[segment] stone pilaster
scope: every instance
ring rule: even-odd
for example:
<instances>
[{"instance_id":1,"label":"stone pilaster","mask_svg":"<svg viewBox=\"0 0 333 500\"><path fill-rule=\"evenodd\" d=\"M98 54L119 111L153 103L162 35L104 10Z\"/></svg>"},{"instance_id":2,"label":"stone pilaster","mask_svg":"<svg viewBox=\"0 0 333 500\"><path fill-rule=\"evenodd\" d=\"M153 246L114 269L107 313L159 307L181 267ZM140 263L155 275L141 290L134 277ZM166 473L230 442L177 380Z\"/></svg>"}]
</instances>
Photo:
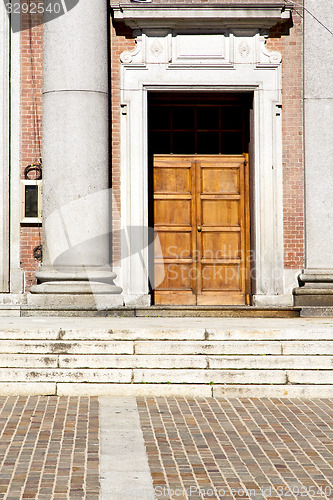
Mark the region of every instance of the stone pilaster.
<instances>
[{"instance_id":1,"label":"stone pilaster","mask_svg":"<svg viewBox=\"0 0 333 500\"><path fill-rule=\"evenodd\" d=\"M9 47L9 30L8 17L3 3L0 7L0 292L9 292L9 191L9 111L9 81L10 83L9 70L10 66L9 57L10 52Z\"/></svg>"},{"instance_id":2,"label":"stone pilaster","mask_svg":"<svg viewBox=\"0 0 333 500\"><path fill-rule=\"evenodd\" d=\"M304 122L305 156L305 200L306 222L306 267L300 278L300 287L294 290L295 300L295 305L314 306L333 306L333 177L332 172L333 144L332 140L333 120L333 66L332 35L305 11L304 20ZM331 11L332 7L331 2L317 2L313 0L306 0L303 5L332 30L333 28Z\"/></svg>"}]
</instances>

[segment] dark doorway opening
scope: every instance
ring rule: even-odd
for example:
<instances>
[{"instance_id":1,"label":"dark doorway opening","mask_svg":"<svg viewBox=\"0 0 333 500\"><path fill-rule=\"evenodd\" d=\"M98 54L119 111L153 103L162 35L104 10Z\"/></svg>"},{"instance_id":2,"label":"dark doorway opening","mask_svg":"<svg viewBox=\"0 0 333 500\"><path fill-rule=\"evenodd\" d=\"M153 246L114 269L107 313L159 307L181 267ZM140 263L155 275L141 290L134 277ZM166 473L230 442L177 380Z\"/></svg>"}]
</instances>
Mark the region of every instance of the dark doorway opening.
<instances>
[{"instance_id":1,"label":"dark doorway opening","mask_svg":"<svg viewBox=\"0 0 333 500\"><path fill-rule=\"evenodd\" d=\"M148 99L148 114L149 148L150 155L157 154L239 154L248 153L249 143L249 111L252 106L252 94L221 93L217 94L195 93L150 93Z\"/></svg>"},{"instance_id":2,"label":"dark doorway opening","mask_svg":"<svg viewBox=\"0 0 333 500\"><path fill-rule=\"evenodd\" d=\"M177 155L239 155L251 152L250 140L252 135L250 129L250 116L253 104L253 93L173 92L149 92L148 97L148 151L149 163L148 174L149 226L154 228L154 200L153 157L158 154ZM149 268L150 282L154 284L154 255L149 255ZM154 285L149 284L153 304L154 302Z\"/></svg>"}]
</instances>

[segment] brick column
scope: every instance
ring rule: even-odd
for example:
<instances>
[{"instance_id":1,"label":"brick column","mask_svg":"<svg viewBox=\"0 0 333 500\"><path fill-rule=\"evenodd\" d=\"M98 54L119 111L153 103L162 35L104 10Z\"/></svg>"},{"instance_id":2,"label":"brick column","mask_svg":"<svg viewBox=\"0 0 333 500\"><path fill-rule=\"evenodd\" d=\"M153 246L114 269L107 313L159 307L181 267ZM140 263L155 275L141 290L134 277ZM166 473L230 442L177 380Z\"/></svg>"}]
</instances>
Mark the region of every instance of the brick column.
<instances>
[{"instance_id":1,"label":"brick column","mask_svg":"<svg viewBox=\"0 0 333 500\"><path fill-rule=\"evenodd\" d=\"M43 70L43 264L37 275L39 284L31 288L32 293L46 295L49 304L71 302L83 307L92 304L94 296L103 307L122 304L121 291L113 282L116 276L109 267L110 225L109 173L108 92L108 19L107 0L80 0L75 8L58 18L44 24ZM43 299L34 297L32 302L43 303Z\"/></svg>"}]
</instances>

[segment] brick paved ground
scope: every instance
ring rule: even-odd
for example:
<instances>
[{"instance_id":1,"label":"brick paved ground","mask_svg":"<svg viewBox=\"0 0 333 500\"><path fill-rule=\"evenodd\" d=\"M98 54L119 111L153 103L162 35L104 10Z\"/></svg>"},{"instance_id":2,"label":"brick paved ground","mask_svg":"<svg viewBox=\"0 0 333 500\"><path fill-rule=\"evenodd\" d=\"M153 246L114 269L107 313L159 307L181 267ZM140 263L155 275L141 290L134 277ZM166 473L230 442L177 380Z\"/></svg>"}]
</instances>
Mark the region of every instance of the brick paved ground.
<instances>
[{"instance_id":1,"label":"brick paved ground","mask_svg":"<svg viewBox=\"0 0 333 500\"><path fill-rule=\"evenodd\" d=\"M142 399L137 400L155 490L156 498L189 498L193 500L208 498L238 499L243 498L261 499L300 498L333 498L333 400L265 399L248 399L218 400L214 399L186 400L182 398L160 398Z\"/></svg>"},{"instance_id":2,"label":"brick paved ground","mask_svg":"<svg viewBox=\"0 0 333 500\"><path fill-rule=\"evenodd\" d=\"M98 500L99 496L99 469L98 398L54 397L35 397L0 397L0 499L12 500L29 499L47 500L60 499L77 499Z\"/></svg>"},{"instance_id":3,"label":"brick paved ground","mask_svg":"<svg viewBox=\"0 0 333 500\"><path fill-rule=\"evenodd\" d=\"M137 403L154 486L156 499L235 499L250 498L255 500L333 498L333 400L265 399L231 399L138 398ZM37 397L0 397L0 499L13 500L29 499L50 500L59 499L74 500L78 499L97 500L99 496L99 476L98 399L82 397Z\"/></svg>"}]
</instances>

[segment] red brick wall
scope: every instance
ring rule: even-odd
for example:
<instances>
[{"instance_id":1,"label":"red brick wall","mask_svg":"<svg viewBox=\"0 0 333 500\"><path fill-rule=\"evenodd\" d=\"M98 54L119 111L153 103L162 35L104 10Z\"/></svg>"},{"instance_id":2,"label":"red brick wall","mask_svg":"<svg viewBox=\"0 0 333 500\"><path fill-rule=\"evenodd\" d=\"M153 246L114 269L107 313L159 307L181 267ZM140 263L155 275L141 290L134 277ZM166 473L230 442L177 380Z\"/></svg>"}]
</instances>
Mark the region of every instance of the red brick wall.
<instances>
[{"instance_id":1,"label":"red brick wall","mask_svg":"<svg viewBox=\"0 0 333 500\"><path fill-rule=\"evenodd\" d=\"M35 247L40 245L41 229L39 230L38 226L26 225L22 225L20 234L21 238L21 257L22 267L25 272L25 287L27 292L31 286L36 283L35 272L38 267L38 262L33 255L33 250Z\"/></svg>"},{"instance_id":2,"label":"red brick wall","mask_svg":"<svg viewBox=\"0 0 333 500\"><path fill-rule=\"evenodd\" d=\"M112 226L113 230L113 257L112 261L114 266L120 266L120 261L121 251L120 247L121 243L120 238L120 224L121 206L120 191L121 187L120 170L120 118L121 112L120 103L120 56L123 51L128 50L132 50L136 44L130 31L121 33L116 35L115 31L111 27L111 93L112 107L111 116L112 127L111 131L112 137L111 153L112 157L112 188L114 205Z\"/></svg>"},{"instance_id":3,"label":"red brick wall","mask_svg":"<svg viewBox=\"0 0 333 500\"><path fill-rule=\"evenodd\" d=\"M21 166L21 178L24 179L24 171L25 167L39 159L42 155L41 145L42 137L41 123L42 119L42 52L43 26L41 25L30 28L29 15L22 15L21 50ZM22 268L25 272L25 287L27 291L31 285L35 283L34 273L38 269L39 263L34 257L32 251L34 247L40 245L39 230L37 225L25 225L21 225L21 264Z\"/></svg>"},{"instance_id":4,"label":"red brick wall","mask_svg":"<svg viewBox=\"0 0 333 500\"><path fill-rule=\"evenodd\" d=\"M282 89L283 111L282 115L283 125L283 199L284 221L284 259L286 268L295 269L304 268L304 177L303 154L303 70L302 64L303 52L303 29L302 20L298 14L293 13L293 25L288 36L280 34L285 30L279 29L272 30L271 35L277 37L269 39L267 46L272 50L279 50L282 54Z\"/></svg>"}]
</instances>

